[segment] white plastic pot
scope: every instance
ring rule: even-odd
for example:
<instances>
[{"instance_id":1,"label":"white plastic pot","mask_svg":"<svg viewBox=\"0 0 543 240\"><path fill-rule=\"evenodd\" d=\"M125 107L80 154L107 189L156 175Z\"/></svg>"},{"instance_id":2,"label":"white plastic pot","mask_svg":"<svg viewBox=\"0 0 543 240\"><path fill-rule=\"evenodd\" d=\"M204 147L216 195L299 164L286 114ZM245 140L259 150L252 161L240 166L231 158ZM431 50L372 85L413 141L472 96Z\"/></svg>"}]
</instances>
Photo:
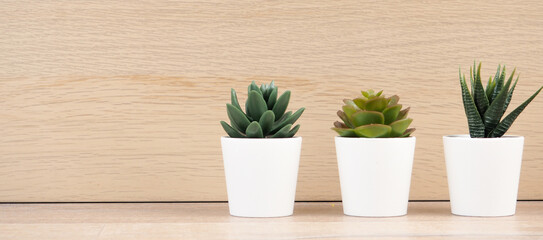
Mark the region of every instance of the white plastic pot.
<instances>
[{"instance_id":1,"label":"white plastic pot","mask_svg":"<svg viewBox=\"0 0 543 240\"><path fill-rule=\"evenodd\" d=\"M467 135L450 135L443 138L452 213L456 215L471 216L507 216L515 214L520 173L524 140L523 136L506 136L499 138L471 138Z\"/></svg>"},{"instance_id":2,"label":"white plastic pot","mask_svg":"<svg viewBox=\"0 0 543 240\"><path fill-rule=\"evenodd\" d=\"M288 216L293 214L298 171L302 140L302 137L284 138L269 138L259 139L222 137L221 140L230 214L234 216L249 217L273 217Z\"/></svg>"},{"instance_id":3,"label":"white plastic pot","mask_svg":"<svg viewBox=\"0 0 543 240\"><path fill-rule=\"evenodd\" d=\"M335 140L344 214L354 216L379 217L399 216L407 214L407 210L416 139L415 137L399 138L358 138L336 137Z\"/></svg>"}]
</instances>

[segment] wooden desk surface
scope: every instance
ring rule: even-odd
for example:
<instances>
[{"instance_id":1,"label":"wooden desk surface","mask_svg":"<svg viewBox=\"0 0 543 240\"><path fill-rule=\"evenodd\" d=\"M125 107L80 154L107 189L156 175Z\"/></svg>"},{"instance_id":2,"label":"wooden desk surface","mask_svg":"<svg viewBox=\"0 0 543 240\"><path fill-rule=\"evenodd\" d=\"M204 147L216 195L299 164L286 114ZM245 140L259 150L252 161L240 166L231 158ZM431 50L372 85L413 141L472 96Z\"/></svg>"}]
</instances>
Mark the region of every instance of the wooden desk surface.
<instances>
[{"instance_id":1,"label":"wooden desk surface","mask_svg":"<svg viewBox=\"0 0 543 240\"><path fill-rule=\"evenodd\" d=\"M292 217L274 218L241 218L228 216L227 203L127 203L83 204L0 204L0 239L79 239L202 239L362 239L543 239L543 202L519 202L516 216L491 218L465 217L450 215L449 202L411 202L408 216L388 218L366 218L343 216L340 202L301 202L296 204L295 213Z\"/></svg>"}]
</instances>

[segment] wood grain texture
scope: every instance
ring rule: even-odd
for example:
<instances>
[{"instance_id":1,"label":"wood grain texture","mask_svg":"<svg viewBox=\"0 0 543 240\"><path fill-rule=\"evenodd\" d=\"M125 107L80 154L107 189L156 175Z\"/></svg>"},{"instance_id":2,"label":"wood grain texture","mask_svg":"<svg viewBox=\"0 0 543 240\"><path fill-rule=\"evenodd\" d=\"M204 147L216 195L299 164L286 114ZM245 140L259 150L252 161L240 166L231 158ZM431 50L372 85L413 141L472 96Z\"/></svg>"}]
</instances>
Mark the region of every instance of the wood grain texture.
<instances>
[{"instance_id":1,"label":"wood grain texture","mask_svg":"<svg viewBox=\"0 0 543 240\"><path fill-rule=\"evenodd\" d=\"M104 204L30 204L0 205L0 235L4 240L46 239L99 239L103 240L108 239L204 239L208 240L219 239L253 240L266 239L455 239L543 239L543 202L519 202L516 216L488 218L454 216L450 213L449 202L413 202L409 204L409 214L401 217L383 218L367 218L347 216L343 215L341 203L296 203L294 216L278 218L242 218L228 216L227 203L202 203Z\"/></svg>"},{"instance_id":2,"label":"wood grain texture","mask_svg":"<svg viewBox=\"0 0 543 240\"><path fill-rule=\"evenodd\" d=\"M251 80L261 82L276 80L281 90L292 89L291 109L306 106L299 135L304 137L297 196L297 200L339 200L340 196L333 138L335 134L330 129L343 98L357 96L362 89L386 89L385 93L400 95L402 104L411 106L417 144L412 184L411 199L448 199L442 140L442 135L467 133L467 122L463 113L457 76L459 65L466 71L475 58L482 61L485 78L493 73L498 62L517 67L522 76L511 106L517 105L543 83L543 5L538 1L514 1L382 2L350 0L337 1L120 1L1 1L0 14L0 201L181 201L226 200L219 136L224 134L218 122L227 118L224 105L228 100L230 87L237 89L245 100L244 90ZM539 96L527 109L508 133L526 136L526 141L519 199L543 199L543 97Z\"/></svg>"}]
</instances>

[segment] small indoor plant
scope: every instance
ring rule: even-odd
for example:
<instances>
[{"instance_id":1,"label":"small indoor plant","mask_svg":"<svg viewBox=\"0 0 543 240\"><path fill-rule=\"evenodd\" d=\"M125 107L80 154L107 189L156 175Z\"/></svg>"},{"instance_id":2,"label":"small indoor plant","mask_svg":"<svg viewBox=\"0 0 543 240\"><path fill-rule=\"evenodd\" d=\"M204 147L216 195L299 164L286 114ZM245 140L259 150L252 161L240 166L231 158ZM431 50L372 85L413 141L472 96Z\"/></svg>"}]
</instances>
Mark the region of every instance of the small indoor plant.
<instances>
[{"instance_id":1,"label":"small indoor plant","mask_svg":"<svg viewBox=\"0 0 543 240\"><path fill-rule=\"evenodd\" d=\"M518 79L513 83L515 69L506 81L506 68L499 65L496 74L490 78L485 88L481 80L481 64L476 68L475 64L470 70L471 93L464 77L460 71L460 81L463 103L469 126L469 135L452 135L443 137L452 213L457 215L474 216L506 216L515 214L524 140L523 136L510 136L504 135L518 116L525 108L540 92L541 88L507 115L503 117L512 98Z\"/></svg>"},{"instance_id":2,"label":"small indoor plant","mask_svg":"<svg viewBox=\"0 0 543 240\"><path fill-rule=\"evenodd\" d=\"M269 84L264 84L259 87L253 81L248 88L248 95L244 112L239 104L235 90L231 89L231 103L226 104L230 124L220 121L228 136L221 139L230 214L235 216L252 217L275 217L292 215L293 211L302 138L294 136L301 125L292 126L303 113L304 107L293 113L286 111L290 98L290 91L286 91L279 97L278 90L273 81Z\"/></svg>"},{"instance_id":3,"label":"small indoor plant","mask_svg":"<svg viewBox=\"0 0 543 240\"><path fill-rule=\"evenodd\" d=\"M349 99L344 100L343 111L336 112L343 122L335 121L333 129L340 135L335 138L336 149L340 180L343 207L345 215L375 217L396 216L405 215L407 211L411 175L416 139L410 135L416 129L408 128L412 121L407 115L410 108L402 109L402 105L398 103L399 97L395 95L387 98L380 92L376 93L372 90L362 92L362 96L351 100Z\"/></svg>"}]
</instances>

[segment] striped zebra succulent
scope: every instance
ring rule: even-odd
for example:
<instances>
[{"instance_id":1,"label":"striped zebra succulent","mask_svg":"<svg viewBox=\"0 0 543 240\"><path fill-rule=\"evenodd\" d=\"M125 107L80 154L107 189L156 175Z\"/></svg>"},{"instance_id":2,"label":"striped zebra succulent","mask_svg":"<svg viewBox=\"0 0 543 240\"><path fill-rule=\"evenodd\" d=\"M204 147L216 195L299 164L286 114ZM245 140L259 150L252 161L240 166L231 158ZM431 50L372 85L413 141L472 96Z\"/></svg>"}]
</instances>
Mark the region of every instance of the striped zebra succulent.
<instances>
[{"instance_id":1,"label":"striped zebra succulent","mask_svg":"<svg viewBox=\"0 0 543 240\"><path fill-rule=\"evenodd\" d=\"M336 131L340 136L345 137L385 138L398 137L407 137L416 130L413 128L408 128L413 119L406 117L410 108L406 108L402 110L402 106L399 102L399 97L396 95L386 98L382 93L383 91L376 93L372 90L368 91L362 91L363 96L355 99L344 99L345 104L342 108L343 111L339 110L337 114L343 122L336 121L332 130Z\"/></svg>"},{"instance_id":2,"label":"striped zebra succulent","mask_svg":"<svg viewBox=\"0 0 543 240\"><path fill-rule=\"evenodd\" d=\"M301 108L295 112L285 112L289 103L291 92L287 90L278 98L278 90L273 81L269 84L262 84L259 88L254 81L248 86L248 97L245 106L245 111L244 113L238 101L236 91L231 88L231 103L226 104L228 116L230 120L230 125L224 121L220 122L223 128L230 137L235 138L290 138L294 136L300 128L299 124L293 127L293 125L302 114L305 108Z\"/></svg>"},{"instance_id":3,"label":"striped zebra succulent","mask_svg":"<svg viewBox=\"0 0 543 240\"><path fill-rule=\"evenodd\" d=\"M508 107L513 95L514 90L518 81L518 75L513 85L512 82L516 69L513 70L507 81L505 81L506 76L505 67L498 66L495 76L489 78L487 85L483 87L480 71L481 69L481 63L476 67L475 61L473 67L470 67L471 93L466 82L465 76L459 70L459 74L463 103L468 122L470 135L473 138L495 138L503 136L508 130L515 120L526 107L539 93L543 87L541 87L530 97L507 115L506 117L502 118Z\"/></svg>"}]
</instances>

